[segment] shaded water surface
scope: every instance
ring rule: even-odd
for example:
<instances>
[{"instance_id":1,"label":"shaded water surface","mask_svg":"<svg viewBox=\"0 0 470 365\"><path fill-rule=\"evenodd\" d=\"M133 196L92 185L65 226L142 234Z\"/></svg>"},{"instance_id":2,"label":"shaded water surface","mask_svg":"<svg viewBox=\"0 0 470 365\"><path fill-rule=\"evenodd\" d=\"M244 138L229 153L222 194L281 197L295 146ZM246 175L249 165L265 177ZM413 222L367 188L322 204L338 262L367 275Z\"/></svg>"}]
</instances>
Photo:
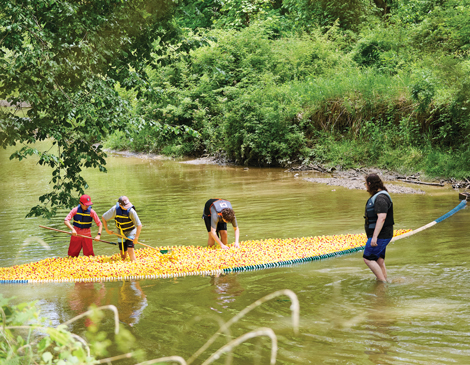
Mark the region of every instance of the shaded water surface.
<instances>
[{"instance_id":1,"label":"shaded water surface","mask_svg":"<svg viewBox=\"0 0 470 365\"><path fill-rule=\"evenodd\" d=\"M188 358L218 329L218 319L226 321L262 296L281 289L292 289L300 300L300 335L294 335L290 325L290 303L287 297L278 297L251 312L232 328L232 336L236 337L260 327L271 327L278 336L278 364L470 364L470 281L469 212L467 208L438 225L414 236L398 241L389 247L386 261L391 283L378 285L362 260L362 252L323 261L217 277L199 277L102 283L78 283L23 285L0 285L0 293L7 297L16 296L15 302L36 300L42 313L56 325L83 312L91 305L115 304L119 310L120 320L134 335L149 359L172 355ZM241 239L284 238L362 232L363 207L367 198L367 192L310 183L301 179L314 174L295 176L282 170L183 164L176 161L117 156L108 157L108 174L88 170L85 174L95 209L100 216L125 193L137 208L143 224L141 242L154 246L175 245L206 245L207 235L201 216L204 203L208 198L223 197L232 201L240 225ZM67 255L69 236L40 229L39 224L66 230L63 221L67 210L51 221L38 218L24 218L39 196L48 190L49 172L31 161L9 161L10 150L0 152L2 167L0 197L0 267ZM458 193L448 188L421 187L426 195L394 195L396 228L417 228L439 217L458 204ZM233 364L268 364L270 347L268 339L249 341L234 351ZM110 255L117 252L116 246L94 243L95 254ZM194 363L199 364L227 341L222 337ZM89 322L83 320L75 323L71 329L81 335ZM112 334L111 314L103 327ZM41 238L52 249L46 250L36 239ZM229 241L233 240L233 232L229 227ZM105 232L102 239L113 240ZM216 364L226 363L223 356Z\"/></svg>"}]
</instances>

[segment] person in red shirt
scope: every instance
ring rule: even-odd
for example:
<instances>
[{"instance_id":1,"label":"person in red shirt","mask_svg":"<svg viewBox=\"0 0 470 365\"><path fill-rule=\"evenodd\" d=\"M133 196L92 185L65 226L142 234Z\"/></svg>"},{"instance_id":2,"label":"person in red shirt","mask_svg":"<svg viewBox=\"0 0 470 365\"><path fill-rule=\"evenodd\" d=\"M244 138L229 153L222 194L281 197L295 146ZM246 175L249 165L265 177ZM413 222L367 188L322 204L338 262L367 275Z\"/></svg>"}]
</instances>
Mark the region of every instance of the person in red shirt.
<instances>
[{"instance_id":1,"label":"person in red shirt","mask_svg":"<svg viewBox=\"0 0 470 365\"><path fill-rule=\"evenodd\" d=\"M98 227L98 233L94 240L99 241L102 230L102 224L96 212L91 208L92 204L91 199L89 195L82 195L80 198L80 204L71 210L64 221L65 225L72 231L72 235L68 251L68 255L74 257L78 257L83 247L83 255L88 256L94 256L93 246L91 236L91 227L93 219ZM83 235L91 238L87 238L79 237L76 235ZM73 225L69 222L73 217Z\"/></svg>"}]
</instances>

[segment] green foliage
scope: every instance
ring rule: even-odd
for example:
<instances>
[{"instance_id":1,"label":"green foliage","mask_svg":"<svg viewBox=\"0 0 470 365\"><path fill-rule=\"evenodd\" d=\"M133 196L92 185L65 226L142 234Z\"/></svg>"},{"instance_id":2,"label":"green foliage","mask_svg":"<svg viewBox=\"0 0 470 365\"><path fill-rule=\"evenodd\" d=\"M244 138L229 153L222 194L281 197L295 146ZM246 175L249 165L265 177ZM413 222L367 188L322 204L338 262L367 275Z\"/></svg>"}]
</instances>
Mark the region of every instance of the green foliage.
<instances>
[{"instance_id":1,"label":"green foliage","mask_svg":"<svg viewBox=\"0 0 470 365\"><path fill-rule=\"evenodd\" d=\"M427 16L434 8L439 2L432 0L396 0L391 2L392 6L392 19L395 21L399 21L404 24L417 24L423 21Z\"/></svg>"},{"instance_id":2,"label":"green foliage","mask_svg":"<svg viewBox=\"0 0 470 365\"><path fill-rule=\"evenodd\" d=\"M31 363L40 364L62 364L69 363L92 364L96 363L94 357L88 356L83 344L68 331L63 325L56 328L47 327L36 308L34 302L15 305L9 304L10 299L5 299L0 295L0 307L5 316L5 323L2 319L2 324L3 328L0 332L0 359L2 363L15 364L27 364Z\"/></svg>"},{"instance_id":3,"label":"green foliage","mask_svg":"<svg viewBox=\"0 0 470 365\"><path fill-rule=\"evenodd\" d=\"M40 164L52 167L52 190L39 198L41 204L31 209L28 216L34 215L53 216L60 207L71 207L77 204L74 192L83 193L87 185L81 174L83 168L95 167L105 172L105 154L102 149L101 141L112 131L125 129L132 121L129 103L121 98L113 86L119 81L124 88L131 88L142 83L141 76L152 43L155 39L169 36L171 27L168 22L173 6L172 0L135 0L123 2L116 0L96 0L85 2L63 2L36 0L25 3L0 0L1 9L0 26L1 51L0 56L0 100L5 99L15 105L24 101L30 105L25 117L19 117L14 110L3 108L0 112L0 145L4 147L19 144L23 146L11 156L20 160L36 154ZM34 146L34 142L52 138L55 148L50 151L39 151Z\"/></svg>"},{"instance_id":4,"label":"green foliage","mask_svg":"<svg viewBox=\"0 0 470 365\"><path fill-rule=\"evenodd\" d=\"M269 0L227 0L222 2L222 6L219 10L221 16L213 22L216 27L230 29L242 29L259 20L264 20L270 17L278 15L280 10L276 3Z\"/></svg>"},{"instance_id":5,"label":"green foliage","mask_svg":"<svg viewBox=\"0 0 470 365\"><path fill-rule=\"evenodd\" d=\"M166 49L164 54L155 53L153 66L146 69L150 84L143 92L145 98L137 103L136 111L142 118L142 122L132 135L134 149L163 153L171 155L196 154L204 151L212 153L222 150L228 153L228 157L248 164L275 165L288 163L298 150L302 149L303 143L296 116L300 106L292 102L297 97L290 95L283 102L284 94L289 88L282 85L295 80L302 80L311 75L321 75L337 66L346 65L349 59L341 60L341 53L334 46L327 35L317 32L297 38L276 38L272 36L275 20L265 23L257 23L240 31L215 30L199 35L188 32L183 42L199 43L200 47L186 51L181 50L183 44L177 49ZM269 136L286 139L269 143ZM253 123L243 123L248 115ZM138 136L151 137L141 141ZM162 128L163 123L173 128ZM156 44L156 52L162 47Z\"/></svg>"},{"instance_id":6,"label":"green foliage","mask_svg":"<svg viewBox=\"0 0 470 365\"><path fill-rule=\"evenodd\" d=\"M103 140L108 148L141 150L174 156L223 153L240 163L260 165L283 165L320 160L326 163L338 160L323 143L325 133L330 133L335 145L351 147L344 157L347 166L355 163L393 165L395 161L424 168L432 150L462 159L470 141L470 21L470 0L333 0L255 0L203 0L174 2L170 0L95 0L85 3L60 3L35 0L25 5L0 0L3 11L0 21L0 99L31 104L26 116L4 107L0 116L0 145L5 146L21 143L13 158L37 157L40 164L52 167L52 191L39 199L43 204L32 209L30 215L53 215L57 207L75 205L74 192L82 193L87 186L80 175L83 168L94 167L105 171ZM51 150L39 151L33 142L51 138L55 144Z\"/></svg>"},{"instance_id":7,"label":"green foliage","mask_svg":"<svg viewBox=\"0 0 470 365\"><path fill-rule=\"evenodd\" d=\"M134 134L133 148L179 156L183 154L224 153L228 158L243 164L284 166L296 162L340 162L324 145L324 131L334 136L332 145L349 146L344 152L346 166L357 164L379 164L383 166L395 166L398 160L405 166L425 166L426 157L432 148L448 148L460 136L459 147L468 145L468 103L470 99L466 84L470 69L466 63L442 53L424 54L422 50L413 48L413 33L402 28L395 13L390 14L390 23L374 24L354 36L335 25L326 31L310 24L309 33L290 34L276 31L285 27L288 12L281 12L269 19L252 21L238 30L218 29L196 33L189 31L182 33L180 42L170 49L164 49L162 44L155 45L154 63L146 69L150 84L143 93L146 98L137 102L136 111L144 120ZM159 126L163 123L190 130L194 135L168 133ZM291 3L285 2L281 5L302 6L301 2ZM152 136L141 143L138 135ZM405 160L402 155L407 153L411 156ZM230 2L231 6L242 3Z\"/></svg>"},{"instance_id":8,"label":"green foliage","mask_svg":"<svg viewBox=\"0 0 470 365\"><path fill-rule=\"evenodd\" d=\"M227 104L222 116L224 123L224 150L239 163L269 166L270 165L288 165L298 158L300 152L305 143L296 112L300 106L288 98L285 90L273 84L266 83L262 89L246 90L242 93L236 93L232 96L233 100Z\"/></svg>"},{"instance_id":9,"label":"green foliage","mask_svg":"<svg viewBox=\"0 0 470 365\"><path fill-rule=\"evenodd\" d=\"M380 10L375 4L367 0L322 0L318 1L306 0L225 0L194 1L184 0L177 10L176 15L176 20L179 25L192 29L203 28L235 29L240 30L260 21L278 20L278 34L294 30L301 31L314 29L318 26L326 29L332 26L338 21L342 29L359 29L362 23L379 14Z\"/></svg>"},{"instance_id":10,"label":"green foliage","mask_svg":"<svg viewBox=\"0 0 470 365\"><path fill-rule=\"evenodd\" d=\"M176 10L176 19L179 25L184 28L190 28L194 29L201 28L210 28L215 20L220 16L219 12L222 5L221 1L217 0L182 0Z\"/></svg>"},{"instance_id":11,"label":"green foliage","mask_svg":"<svg viewBox=\"0 0 470 365\"><path fill-rule=\"evenodd\" d=\"M423 74L421 79L416 82L412 87L411 91L411 95L414 100L418 102L418 111L422 112L426 110L430 105L432 101L435 94L435 86L431 76L427 74Z\"/></svg>"},{"instance_id":12,"label":"green foliage","mask_svg":"<svg viewBox=\"0 0 470 365\"><path fill-rule=\"evenodd\" d=\"M64 365L69 363L74 364L98 364L97 358L108 356L110 352L109 347L114 346L113 351L129 352L126 357L131 356L136 359L142 359L144 353L140 350L134 351L136 343L134 336L127 330L121 326L118 333L114 336L109 336L108 332L100 330L100 325L105 317L105 313L94 306L89 316L91 325L87 327L86 337L88 342L83 338L69 331L65 325L60 325L56 327L51 327L40 314L34 302L15 305L10 304L12 299L4 298L0 293L0 316L1 320L0 339L0 362L7 364L39 364L43 365L52 364ZM105 363L111 363L111 359L107 359Z\"/></svg>"},{"instance_id":13,"label":"green foliage","mask_svg":"<svg viewBox=\"0 0 470 365\"><path fill-rule=\"evenodd\" d=\"M468 20L470 15L470 0L445 0L441 1L421 0L398 0L394 6L395 11L392 14L391 21L400 24L411 25L409 31L414 47L429 51L435 50L453 53L459 53L470 49L470 25Z\"/></svg>"}]
</instances>

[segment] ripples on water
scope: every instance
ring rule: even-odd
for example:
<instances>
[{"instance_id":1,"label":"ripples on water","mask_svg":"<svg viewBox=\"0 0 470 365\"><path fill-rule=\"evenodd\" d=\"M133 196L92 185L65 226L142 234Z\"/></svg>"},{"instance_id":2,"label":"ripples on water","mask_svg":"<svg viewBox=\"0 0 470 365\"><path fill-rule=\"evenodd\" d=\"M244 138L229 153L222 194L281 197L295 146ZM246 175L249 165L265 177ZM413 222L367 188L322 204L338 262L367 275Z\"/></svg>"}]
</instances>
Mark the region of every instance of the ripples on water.
<instances>
[{"instance_id":1,"label":"ripples on water","mask_svg":"<svg viewBox=\"0 0 470 365\"><path fill-rule=\"evenodd\" d=\"M392 244L386 252L390 284L377 284L358 253L318 262L218 277L197 277L133 282L89 283L82 284L2 285L0 291L4 296L17 296L16 301L37 300L43 314L56 325L84 311L92 302L97 305L114 304L119 308L121 322L135 335L140 346L146 350L149 359L170 355L178 355L188 358L218 329L217 318L227 320L261 297L277 290L289 288L299 296L301 311L301 327L299 336L294 336L290 324L289 302L287 297L276 298L248 314L232 330L233 337L263 326L274 328L279 340L278 364L468 364L470 353L470 309L468 305L470 273L468 238L468 207L447 220L426 231ZM363 207L367 197L365 192L309 183L279 169L264 169L181 164L174 161L116 157L108 159L108 175L88 170L85 175L91 187L88 191L100 216L124 193L136 205L144 226L140 241L154 246L175 245L205 245L207 237L201 215L204 202L211 197L223 197L232 201L240 225L241 239L280 238L362 232ZM51 221L36 218L24 219L30 207L37 203L37 197L47 191L49 179L46 168L34 165L34 161L8 161L8 152L2 151L0 157L2 168L0 199L0 267L67 254L68 236L40 229L39 224L65 230L63 223L67 210ZM394 195L397 228L417 228L437 218L457 205L457 192L444 188L428 187L425 195ZM270 343L266 340L253 340L237 349L234 355L234 364L268 363ZM109 255L118 252L114 246L95 243L95 253ZM85 319L74 324L72 329L80 334L89 323ZM32 237L44 240L52 249L47 250ZM112 333L111 315L103 327ZM212 351L225 344L221 337L211 349ZM233 239L233 232L229 228L229 239ZM113 239L104 234L105 241ZM33 241L23 247L25 240ZM207 358L209 351L200 358Z\"/></svg>"}]
</instances>

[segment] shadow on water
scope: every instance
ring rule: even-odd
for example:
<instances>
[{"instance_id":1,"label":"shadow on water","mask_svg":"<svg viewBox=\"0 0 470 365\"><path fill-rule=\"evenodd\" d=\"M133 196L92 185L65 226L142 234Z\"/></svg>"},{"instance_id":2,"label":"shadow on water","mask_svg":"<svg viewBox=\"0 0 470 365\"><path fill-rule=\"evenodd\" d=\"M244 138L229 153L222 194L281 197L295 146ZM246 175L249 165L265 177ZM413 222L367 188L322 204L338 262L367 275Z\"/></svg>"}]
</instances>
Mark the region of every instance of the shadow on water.
<instances>
[{"instance_id":1,"label":"shadow on water","mask_svg":"<svg viewBox=\"0 0 470 365\"><path fill-rule=\"evenodd\" d=\"M235 337L259 327L271 327L279 338L278 364L346 363L351 364L467 364L470 357L470 290L468 284L470 280L469 212L467 208L454 216L430 229L390 245L386 260L390 283L378 284L363 262L361 252L336 258L285 267L214 277L198 277L102 283L65 284L2 285L0 289L3 296L16 296L15 302L37 300L43 314L56 325L86 310L89 305L115 305L119 310L121 323L132 332L149 359L172 355L188 358L219 328L215 316L226 321L259 298L275 291L288 288L297 294L300 302L300 335L294 335L289 324L289 303L280 298L271 301L249 313L232 330ZM212 197L224 197L232 202L240 225L241 239L284 238L362 232L362 217L367 194L363 191L309 183L279 169L264 169L181 164L176 161L115 156L109 156L107 175L92 170L85 173L95 210L101 215L114 204L120 195L126 194L138 209L143 225L141 241L152 246L179 245L205 245L208 237L200 215L205 201ZM0 267L66 255L70 236L40 229L39 224L64 230L65 210L50 222L37 218L23 219L29 209L48 188L48 171L31 161L8 161L9 151L0 151L3 173L0 177ZM425 195L394 195L396 228L418 228L452 209L458 204L457 193L448 188L424 187ZM252 340L234 350L233 364L253 364L256 357L261 365L269 361L268 340ZM116 246L94 243L95 254L110 255L117 253ZM83 332L88 323L84 320L73 324L76 333ZM223 345L226 340L219 338L207 354ZM104 328L113 332L111 321ZM233 233L229 229L229 240L233 240ZM255 344L263 344L261 352ZM104 233L104 240L113 240Z\"/></svg>"}]
</instances>

